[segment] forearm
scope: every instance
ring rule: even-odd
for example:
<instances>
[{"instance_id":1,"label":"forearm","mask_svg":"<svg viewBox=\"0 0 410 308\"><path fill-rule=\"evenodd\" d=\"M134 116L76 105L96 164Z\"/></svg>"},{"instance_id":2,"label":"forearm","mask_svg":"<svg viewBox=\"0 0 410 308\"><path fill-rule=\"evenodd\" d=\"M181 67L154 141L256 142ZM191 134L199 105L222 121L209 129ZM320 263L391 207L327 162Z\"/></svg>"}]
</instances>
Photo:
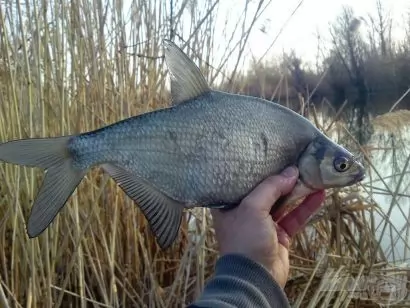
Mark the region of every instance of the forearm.
<instances>
[{"instance_id":1,"label":"forearm","mask_svg":"<svg viewBox=\"0 0 410 308\"><path fill-rule=\"evenodd\" d=\"M189 308L202 307L222 308L229 307L231 308L236 307L252 307L269 308L290 307L284 292L265 268L253 261L243 256L237 255L227 255L220 258L217 262L214 277L209 280L202 294Z\"/></svg>"}]
</instances>

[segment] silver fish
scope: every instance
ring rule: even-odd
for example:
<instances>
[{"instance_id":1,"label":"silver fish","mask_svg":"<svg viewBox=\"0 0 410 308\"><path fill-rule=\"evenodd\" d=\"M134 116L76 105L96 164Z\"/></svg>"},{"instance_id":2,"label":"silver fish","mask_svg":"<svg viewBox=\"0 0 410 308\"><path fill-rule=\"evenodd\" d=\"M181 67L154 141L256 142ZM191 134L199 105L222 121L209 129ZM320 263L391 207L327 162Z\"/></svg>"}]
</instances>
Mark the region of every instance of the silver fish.
<instances>
[{"instance_id":1,"label":"silver fish","mask_svg":"<svg viewBox=\"0 0 410 308\"><path fill-rule=\"evenodd\" d=\"M172 41L164 40L165 58L171 77L171 89L172 103L170 107L132 117L90 132L74 135L49 138L16 140L0 144L0 160L10 163L41 168L47 172L31 210L27 225L27 232L30 238L40 235L50 224L89 170L99 165L113 178L126 194L140 206L160 247L164 250L173 243L178 233L184 209L198 206L227 209L235 207L256 185L269 176L280 172L289 165L297 165L301 174L294 192L281 203L289 203L318 190L352 185L362 180L366 174L364 168L351 153L321 133L310 121L284 106L259 98L216 91L211 89L197 66Z\"/></svg>"}]
</instances>

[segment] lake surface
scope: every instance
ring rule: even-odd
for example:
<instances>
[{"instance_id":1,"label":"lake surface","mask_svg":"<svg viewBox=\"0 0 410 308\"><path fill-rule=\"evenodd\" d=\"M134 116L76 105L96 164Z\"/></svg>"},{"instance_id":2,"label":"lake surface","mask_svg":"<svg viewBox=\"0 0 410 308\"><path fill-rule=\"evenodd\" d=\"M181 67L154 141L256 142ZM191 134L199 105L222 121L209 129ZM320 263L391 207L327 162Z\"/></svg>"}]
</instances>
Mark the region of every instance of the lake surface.
<instances>
[{"instance_id":1,"label":"lake surface","mask_svg":"<svg viewBox=\"0 0 410 308\"><path fill-rule=\"evenodd\" d=\"M410 153L410 131L409 127L398 127L397 133L392 134L381 129L375 132L369 143L381 147L395 147L390 149L372 151L372 162L379 173L383 178L384 182L380 180L375 171L371 171L364 183L372 186L371 195L373 199L379 206L381 210L381 214L375 213L375 221L377 228L376 234L379 239L386 224L387 224L382 237L381 245L387 256L390 261L399 263L403 262L407 263L410 257L409 228L408 223L410 219L410 204L409 189L410 185L409 166L406 166ZM390 190L398 194L394 201L391 195L386 195L386 190ZM362 195L366 198L370 197L367 192ZM403 171L407 173L402 175Z\"/></svg>"}]
</instances>

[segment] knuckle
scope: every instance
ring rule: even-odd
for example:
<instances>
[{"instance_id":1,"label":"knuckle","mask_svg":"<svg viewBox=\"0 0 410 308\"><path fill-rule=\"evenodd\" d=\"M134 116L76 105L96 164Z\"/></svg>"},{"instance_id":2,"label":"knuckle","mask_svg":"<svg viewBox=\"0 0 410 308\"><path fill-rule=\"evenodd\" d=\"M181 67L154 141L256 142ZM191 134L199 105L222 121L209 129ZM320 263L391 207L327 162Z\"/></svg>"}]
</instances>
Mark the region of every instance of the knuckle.
<instances>
[{"instance_id":1,"label":"knuckle","mask_svg":"<svg viewBox=\"0 0 410 308\"><path fill-rule=\"evenodd\" d=\"M282 195L287 193L292 189L296 182L296 180L279 175L275 175L269 179L267 183L271 188L272 193L278 198Z\"/></svg>"},{"instance_id":2,"label":"knuckle","mask_svg":"<svg viewBox=\"0 0 410 308\"><path fill-rule=\"evenodd\" d=\"M276 202L281 196L288 193L292 188L293 183L292 179L285 177L281 175L274 175L267 178L258 185L252 192L242 199L241 203L244 207L251 206L256 203L258 204L261 203L265 204L266 203Z\"/></svg>"},{"instance_id":3,"label":"knuckle","mask_svg":"<svg viewBox=\"0 0 410 308\"><path fill-rule=\"evenodd\" d=\"M254 192L251 192L250 194L244 197L240 203L242 206L239 208L246 207L247 207L255 202L254 199Z\"/></svg>"},{"instance_id":4,"label":"knuckle","mask_svg":"<svg viewBox=\"0 0 410 308\"><path fill-rule=\"evenodd\" d=\"M287 179L284 177L280 175L275 175L268 178L265 183L276 190L282 190L286 185Z\"/></svg>"}]
</instances>

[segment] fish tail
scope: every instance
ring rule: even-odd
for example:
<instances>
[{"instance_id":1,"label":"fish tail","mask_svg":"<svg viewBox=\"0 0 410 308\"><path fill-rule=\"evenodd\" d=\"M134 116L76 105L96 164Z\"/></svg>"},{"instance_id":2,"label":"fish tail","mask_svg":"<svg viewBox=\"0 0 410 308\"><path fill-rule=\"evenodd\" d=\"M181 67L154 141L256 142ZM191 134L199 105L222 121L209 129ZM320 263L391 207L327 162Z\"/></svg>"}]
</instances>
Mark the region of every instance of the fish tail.
<instances>
[{"instance_id":1,"label":"fish tail","mask_svg":"<svg viewBox=\"0 0 410 308\"><path fill-rule=\"evenodd\" d=\"M62 137L34 139L26 139L16 140L0 144L0 160L10 163L32 167L38 167L46 170L44 179L32 208L27 225L27 232L30 238L36 237L46 229L65 204L68 199L79 184L87 171L76 168L73 164L74 160L67 147L69 141L72 136L64 136Z\"/></svg>"}]
</instances>

